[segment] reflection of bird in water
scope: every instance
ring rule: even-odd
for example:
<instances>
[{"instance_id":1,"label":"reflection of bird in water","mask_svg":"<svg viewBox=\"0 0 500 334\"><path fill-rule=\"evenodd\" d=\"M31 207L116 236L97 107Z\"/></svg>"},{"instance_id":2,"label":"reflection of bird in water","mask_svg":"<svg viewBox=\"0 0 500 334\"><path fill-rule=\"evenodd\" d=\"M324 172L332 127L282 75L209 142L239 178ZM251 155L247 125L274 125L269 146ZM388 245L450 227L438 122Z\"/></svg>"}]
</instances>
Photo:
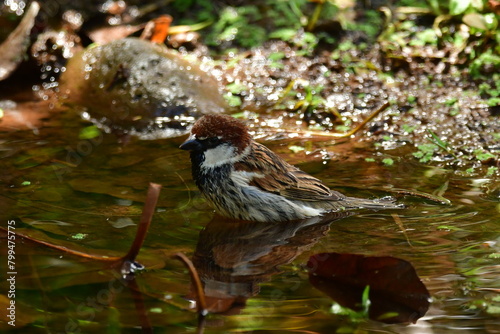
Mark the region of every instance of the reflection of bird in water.
<instances>
[{"instance_id":1,"label":"reflection of bird in water","mask_svg":"<svg viewBox=\"0 0 500 334\"><path fill-rule=\"evenodd\" d=\"M342 212L302 220L276 224L236 221L217 216L201 231L196 249L192 261L202 281L207 310L213 313L236 314L245 306L247 299L257 295L260 290L258 284L270 280L272 276L281 272L279 267L292 262L296 257L316 244L320 238L327 234L331 223L353 214L348 212ZM389 323L414 322L428 311L429 303L429 293L411 264L404 260L388 256L367 256L355 254L322 253L311 256L307 265L309 272L309 282L341 305L355 310L359 309L365 287L370 286L368 316L373 320Z\"/></svg>"},{"instance_id":2,"label":"reflection of bird in water","mask_svg":"<svg viewBox=\"0 0 500 334\"><path fill-rule=\"evenodd\" d=\"M217 216L201 231L195 253L193 257L193 262L204 284L204 291L210 311L219 313L230 312L237 312L239 308L244 306L247 299L260 293L258 283L269 280L271 276L280 272L279 266L290 263L299 255L311 247L329 231L329 224L352 214L347 212L342 212L296 221L292 221L281 224L236 221Z\"/></svg>"}]
</instances>

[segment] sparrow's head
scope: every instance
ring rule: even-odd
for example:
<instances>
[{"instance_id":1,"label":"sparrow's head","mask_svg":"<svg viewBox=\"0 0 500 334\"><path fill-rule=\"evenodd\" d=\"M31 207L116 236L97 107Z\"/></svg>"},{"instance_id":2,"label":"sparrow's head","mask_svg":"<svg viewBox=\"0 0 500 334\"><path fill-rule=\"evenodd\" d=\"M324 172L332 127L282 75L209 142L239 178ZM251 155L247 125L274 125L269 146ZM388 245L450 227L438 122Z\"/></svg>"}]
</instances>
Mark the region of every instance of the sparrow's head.
<instances>
[{"instance_id":1,"label":"sparrow's head","mask_svg":"<svg viewBox=\"0 0 500 334\"><path fill-rule=\"evenodd\" d=\"M252 140L247 128L244 123L228 115L214 114L209 114L202 117L196 122L191 130L191 135L179 148L191 151L194 153L205 153L205 158L211 157L220 159L220 163L239 155L247 148Z\"/></svg>"}]
</instances>

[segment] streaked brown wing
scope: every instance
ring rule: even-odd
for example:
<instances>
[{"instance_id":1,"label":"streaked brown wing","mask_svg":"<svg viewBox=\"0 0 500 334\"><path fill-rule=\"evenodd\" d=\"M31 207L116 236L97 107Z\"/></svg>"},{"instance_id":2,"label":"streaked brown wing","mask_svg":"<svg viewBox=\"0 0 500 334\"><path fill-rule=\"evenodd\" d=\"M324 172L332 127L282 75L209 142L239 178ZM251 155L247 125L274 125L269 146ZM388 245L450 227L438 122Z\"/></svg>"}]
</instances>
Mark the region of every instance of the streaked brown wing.
<instances>
[{"instance_id":1,"label":"streaked brown wing","mask_svg":"<svg viewBox=\"0 0 500 334\"><path fill-rule=\"evenodd\" d=\"M292 200L311 201L323 201L327 200L332 201L343 199L345 196L339 192L333 191L324 185L321 181L302 171L296 167L289 164L280 157L266 147L258 143L254 142L252 145L252 154L250 154L243 160L235 164L235 170L258 173L263 177L254 177L249 184L265 191L281 195Z\"/></svg>"}]
</instances>

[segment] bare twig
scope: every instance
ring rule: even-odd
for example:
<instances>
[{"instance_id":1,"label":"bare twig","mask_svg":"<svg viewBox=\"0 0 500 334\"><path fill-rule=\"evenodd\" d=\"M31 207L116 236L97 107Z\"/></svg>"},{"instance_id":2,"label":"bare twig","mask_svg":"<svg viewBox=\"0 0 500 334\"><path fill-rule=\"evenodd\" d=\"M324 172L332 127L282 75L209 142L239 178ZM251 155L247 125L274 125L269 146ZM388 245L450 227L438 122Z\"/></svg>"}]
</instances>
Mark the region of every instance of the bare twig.
<instances>
[{"instance_id":1,"label":"bare twig","mask_svg":"<svg viewBox=\"0 0 500 334\"><path fill-rule=\"evenodd\" d=\"M385 103L373 112L364 120L351 130L345 133L339 133L317 132L310 132L311 135L320 136L332 137L339 138L344 138L349 137L354 134L358 132L361 129L369 122L374 118L380 113L389 107L390 103L389 102L385 102Z\"/></svg>"},{"instance_id":2,"label":"bare twig","mask_svg":"<svg viewBox=\"0 0 500 334\"><path fill-rule=\"evenodd\" d=\"M64 246L54 244L15 232L17 236L31 242L51 248L68 254L93 260L118 263L122 264L126 262L134 262L135 259L143 243L150 225L151 221L158 199L161 185L151 183L149 187L147 197L141 218L135 238L127 254L121 257L113 257L102 255L92 254L68 248ZM7 236L8 232L6 228L0 227L0 231L4 232Z\"/></svg>"},{"instance_id":3,"label":"bare twig","mask_svg":"<svg viewBox=\"0 0 500 334\"><path fill-rule=\"evenodd\" d=\"M313 137L325 137L342 138L346 138L352 136L360 130L369 122L383 111L390 106L390 102L386 102L378 108L373 112L365 119L351 130L345 133L334 133L322 131L314 131L294 130L289 132L296 133Z\"/></svg>"},{"instance_id":4,"label":"bare twig","mask_svg":"<svg viewBox=\"0 0 500 334\"><path fill-rule=\"evenodd\" d=\"M178 259L185 264L189 271L191 278L192 282L194 286L197 297L197 309L198 313L202 316L206 315L208 310L207 307L204 293L202 284L197 271L190 259L186 257L183 253L176 253L173 257Z\"/></svg>"},{"instance_id":5,"label":"bare twig","mask_svg":"<svg viewBox=\"0 0 500 334\"><path fill-rule=\"evenodd\" d=\"M437 195L430 194L413 190L399 189L393 189L392 192L396 194L404 195L408 195L416 197L424 198L439 204L446 205L450 205L451 201L441 196Z\"/></svg>"},{"instance_id":6,"label":"bare twig","mask_svg":"<svg viewBox=\"0 0 500 334\"><path fill-rule=\"evenodd\" d=\"M159 195L161 189L161 185L153 183L150 183L145 204L143 210L137 233L135 238L129 251L126 255L122 257L122 260L125 261L133 262L138 254L141 247L145 239L147 233L158 201Z\"/></svg>"},{"instance_id":7,"label":"bare twig","mask_svg":"<svg viewBox=\"0 0 500 334\"><path fill-rule=\"evenodd\" d=\"M395 214L391 214L391 215L405 237L409 245L409 246L413 248L413 245L412 245L410 240L408 236L401 220L399 216L400 215Z\"/></svg>"},{"instance_id":8,"label":"bare twig","mask_svg":"<svg viewBox=\"0 0 500 334\"><path fill-rule=\"evenodd\" d=\"M57 245L41 240L36 239L26 235L21 234L16 231L16 236L37 244L38 244L57 250L76 256L100 261L112 262L117 261L121 259L121 257L112 257L100 255L90 254L83 252L71 249L63 246ZM8 233L7 229L0 227L0 231Z\"/></svg>"}]
</instances>

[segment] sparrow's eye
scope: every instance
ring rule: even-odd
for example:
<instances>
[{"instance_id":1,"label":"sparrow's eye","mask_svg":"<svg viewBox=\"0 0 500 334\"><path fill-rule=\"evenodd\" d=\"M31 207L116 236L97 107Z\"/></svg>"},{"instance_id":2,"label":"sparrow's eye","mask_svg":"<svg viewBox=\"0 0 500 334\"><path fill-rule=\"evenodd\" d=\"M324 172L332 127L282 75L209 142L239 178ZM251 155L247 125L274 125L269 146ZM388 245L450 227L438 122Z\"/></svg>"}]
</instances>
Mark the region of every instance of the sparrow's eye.
<instances>
[{"instance_id":1,"label":"sparrow's eye","mask_svg":"<svg viewBox=\"0 0 500 334\"><path fill-rule=\"evenodd\" d=\"M217 137L197 137L197 140L202 143L202 144L206 149L213 148L217 146L221 143L221 139Z\"/></svg>"}]
</instances>

